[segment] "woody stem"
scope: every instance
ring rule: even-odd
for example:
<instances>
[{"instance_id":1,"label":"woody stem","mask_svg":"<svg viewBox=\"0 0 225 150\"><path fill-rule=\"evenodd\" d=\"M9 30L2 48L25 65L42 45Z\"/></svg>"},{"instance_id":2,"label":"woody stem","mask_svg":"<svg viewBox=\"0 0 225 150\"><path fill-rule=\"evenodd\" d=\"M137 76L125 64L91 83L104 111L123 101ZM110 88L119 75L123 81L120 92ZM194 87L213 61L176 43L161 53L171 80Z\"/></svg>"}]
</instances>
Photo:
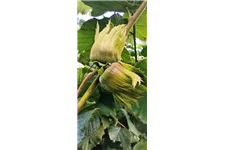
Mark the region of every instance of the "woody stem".
<instances>
[{"instance_id":1,"label":"woody stem","mask_svg":"<svg viewBox=\"0 0 225 150\"><path fill-rule=\"evenodd\" d=\"M128 34L130 30L136 22L143 12L147 6L147 0L144 0L142 3L131 18L129 18L128 24L126 26L126 33L128 36Z\"/></svg>"}]
</instances>

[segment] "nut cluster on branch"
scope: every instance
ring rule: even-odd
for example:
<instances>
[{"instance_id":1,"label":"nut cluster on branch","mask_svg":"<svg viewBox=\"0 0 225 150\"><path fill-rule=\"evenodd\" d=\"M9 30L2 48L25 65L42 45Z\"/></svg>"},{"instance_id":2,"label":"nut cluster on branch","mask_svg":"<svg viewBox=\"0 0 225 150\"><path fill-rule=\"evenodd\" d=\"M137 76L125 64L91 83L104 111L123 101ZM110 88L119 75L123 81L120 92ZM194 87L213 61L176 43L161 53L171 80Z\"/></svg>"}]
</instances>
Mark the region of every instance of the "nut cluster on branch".
<instances>
[{"instance_id":1,"label":"nut cluster on branch","mask_svg":"<svg viewBox=\"0 0 225 150\"><path fill-rule=\"evenodd\" d=\"M106 68L103 73L102 73L96 78L95 83L93 83L87 91L88 93L84 93L85 98L82 97L81 102L78 108L78 113L86 100L91 94L93 91L95 86L97 86L97 80L99 80L102 87L106 89L111 92L116 102L124 106L126 109L131 111L132 107L131 103L132 104L137 103L138 99L146 92L147 88L143 84L141 76L143 76L142 72L136 72L137 69L131 65L120 62L122 52L124 48L128 34L131 28L135 23L146 7L147 1L143 1L142 3L133 16L129 20L128 24L123 24L110 28L111 20L101 32L99 30L99 25L97 22L95 37L95 41L91 49L90 56L90 61L96 61L101 63L106 64L110 63L109 67Z\"/></svg>"}]
</instances>

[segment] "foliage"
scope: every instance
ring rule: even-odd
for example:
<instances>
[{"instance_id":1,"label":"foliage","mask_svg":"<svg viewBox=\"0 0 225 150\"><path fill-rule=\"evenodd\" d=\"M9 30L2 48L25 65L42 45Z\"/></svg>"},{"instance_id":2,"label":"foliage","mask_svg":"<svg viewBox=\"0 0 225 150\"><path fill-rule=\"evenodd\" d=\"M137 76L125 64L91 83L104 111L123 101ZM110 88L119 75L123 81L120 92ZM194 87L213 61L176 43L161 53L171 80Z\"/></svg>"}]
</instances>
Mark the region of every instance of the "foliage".
<instances>
[{"instance_id":1,"label":"foliage","mask_svg":"<svg viewBox=\"0 0 225 150\"><path fill-rule=\"evenodd\" d=\"M109 1L105 0L107 1L83 1L85 4L91 7L92 7L93 11L92 9L92 16L98 16L103 14L108 11L122 12L126 12L128 8L130 12L134 12L139 6L141 3L141 1L127 1L129 0L121 1Z\"/></svg>"},{"instance_id":2,"label":"foliage","mask_svg":"<svg viewBox=\"0 0 225 150\"><path fill-rule=\"evenodd\" d=\"M131 111L116 101L114 93L108 90L103 85L99 84L99 85L92 95L88 99L78 116L78 132L77 134L78 150L147 150L147 94L146 91L143 97L136 98L137 104L131 104ZM82 24L78 31L78 62L84 66L77 69L77 86L79 87L87 74L96 68L100 69L102 64L90 61L90 52L94 42L97 22L98 22L100 32L106 27L110 19L111 23L110 26L112 27L123 24L127 24L129 18L127 14L129 13L133 14L140 5L142 1L130 1L78 1L78 12L84 14L88 13L92 15L92 19L82 22ZM137 21L135 26L136 28L136 36L142 43L137 45L138 62L135 62L134 53L133 30L131 30L131 34L128 35L128 39L121 56L121 64L127 69L135 73L141 77L143 85L147 86L147 46L146 42L147 36L146 32L147 30L147 14L145 10L144 12ZM97 75L95 75L85 84L78 98L78 102L89 87ZM108 18L103 16L102 19L95 18L109 11L114 12L112 16ZM133 93L136 94L134 89ZM105 71L103 67L103 72Z\"/></svg>"},{"instance_id":3,"label":"foliage","mask_svg":"<svg viewBox=\"0 0 225 150\"><path fill-rule=\"evenodd\" d=\"M85 14L88 13L91 8L91 7L88 6L84 4L81 0L77 0L77 6L78 4L77 9L78 7L77 13Z\"/></svg>"}]
</instances>

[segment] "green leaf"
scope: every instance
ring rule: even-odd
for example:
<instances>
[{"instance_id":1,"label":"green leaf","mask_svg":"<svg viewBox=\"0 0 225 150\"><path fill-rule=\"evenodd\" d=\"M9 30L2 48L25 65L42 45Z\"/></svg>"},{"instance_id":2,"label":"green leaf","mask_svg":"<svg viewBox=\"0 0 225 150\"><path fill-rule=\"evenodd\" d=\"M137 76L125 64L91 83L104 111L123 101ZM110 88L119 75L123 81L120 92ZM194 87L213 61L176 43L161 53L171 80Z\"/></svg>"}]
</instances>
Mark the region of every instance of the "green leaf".
<instances>
[{"instance_id":1,"label":"green leaf","mask_svg":"<svg viewBox=\"0 0 225 150\"><path fill-rule=\"evenodd\" d=\"M135 64L135 67L140 69L140 70L144 72L145 76L147 76L147 58L144 58L144 59L140 61Z\"/></svg>"},{"instance_id":2,"label":"green leaf","mask_svg":"<svg viewBox=\"0 0 225 150\"><path fill-rule=\"evenodd\" d=\"M102 124L104 128L105 129L109 127L111 122L109 117L101 116L100 116Z\"/></svg>"},{"instance_id":3,"label":"green leaf","mask_svg":"<svg viewBox=\"0 0 225 150\"><path fill-rule=\"evenodd\" d=\"M132 57L133 55L133 59L135 55L134 51L131 51L130 53Z\"/></svg>"},{"instance_id":4,"label":"green leaf","mask_svg":"<svg viewBox=\"0 0 225 150\"><path fill-rule=\"evenodd\" d=\"M133 110L135 117L139 118L140 120L141 121L145 124L147 124L147 93L145 93L144 97L141 98L138 103L139 103L139 106L135 105L132 105Z\"/></svg>"},{"instance_id":5,"label":"green leaf","mask_svg":"<svg viewBox=\"0 0 225 150\"><path fill-rule=\"evenodd\" d=\"M135 127L142 133L147 133L147 124L145 124L141 121L139 120L141 119L137 119L136 121L135 119Z\"/></svg>"},{"instance_id":6,"label":"green leaf","mask_svg":"<svg viewBox=\"0 0 225 150\"><path fill-rule=\"evenodd\" d=\"M114 142L118 141L122 143L121 144L123 148L123 150L131 150L130 139L131 135L129 131L128 129L127 131L127 129L116 126L111 126L108 130L109 135L110 139Z\"/></svg>"},{"instance_id":7,"label":"green leaf","mask_svg":"<svg viewBox=\"0 0 225 150\"><path fill-rule=\"evenodd\" d=\"M121 146L120 147L120 142L114 142L111 140L110 139L108 134L105 134L103 144L102 142L103 146L103 149L108 150L123 150Z\"/></svg>"},{"instance_id":8,"label":"green leaf","mask_svg":"<svg viewBox=\"0 0 225 150\"><path fill-rule=\"evenodd\" d=\"M92 119L88 122L88 126L85 130L84 139L83 137L81 141L78 145L78 147L82 149L83 150L90 150L102 141L102 137L104 134L104 128L105 127L101 126L101 123L99 117L96 117Z\"/></svg>"},{"instance_id":9,"label":"green leaf","mask_svg":"<svg viewBox=\"0 0 225 150\"><path fill-rule=\"evenodd\" d=\"M115 118L116 115L115 108L111 107L113 106L108 106L101 103L98 105L98 109L99 108L101 114L107 116L114 116Z\"/></svg>"},{"instance_id":10,"label":"green leaf","mask_svg":"<svg viewBox=\"0 0 225 150\"><path fill-rule=\"evenodd\" d=\"M136 30L136 37L143 41L146 41L147 39L147 9L146 9L141 16L140 16L135 24Z\"/></svg>"},{"instance_id":11,"label":"green leaf","mask_svg":"<svg viewBox=\"0 0 225 150\"><path fill-rule=\"evenodd\" d=\"M131 121L129 116L127 112L125 111L127 110L122 109L121 110L125 116L126 117L129 128L130 131L134 133L134 134L138 136L141 135L141 134L134 125Z\"/></svg>"},{"instance_id":12,"label":"green leaf","mask_svg":"<svg viewBox=\"0 0 225 150\"><path fill-rule=\"evenodd\" d=\"M132 133L131 137L130 140L131 138L131 143L135 143L141 140L140 139L137 135L136 135Z\"/></svg>"},{"instance_id":13,"label":"green leaf","mask_svg":"<svg viewBox=\"0 0 225 150\"><path fill-rule=\"evenodd\" d=\"M134 53L134 42L133 35L131 34L129 34L127 39L127 43L128 43L126 47L130 49L130 52ZM130 33L131 33L131 32L130 31ZM133 56L134 56L134 55L133 54Z\"/></svg>"},{"instance_id":14,"label":"green leaf","mask_svg":"<svg viewBox=\"0 0 225 150\"><path fill-rule=\"evenodd\" d=\"M95 109L93 110L79 114L78 117L78 130L77 134L78 133L77 138L78 142L77 140L78 144L84 136L85 131L84 130L85 126L87 126L87 124L93 116L95 113L96 115L97 109Z\"/></svg>"},{"instance_id":15,"label":"green leaf","mask_svg":"<svg viewBox=\"0 0 225 150\"><path fill-rule=\"evenodd\" d=\"M98 107L100 114L105 116L110 117L112 118L114 123L117 123L118 121L117 117L115 116L117 115L116 112L116 106L114 102L113 96L111 94L109 95L103 95L103 93L99 99L100 102L97 107Z\"/></svg>"},{"instance_id":16,"label":"green leaf","mask_svg":"<svg viewBox=\"0 0 225 150\"><path fill-rule=\"evenodd\" d=\"M140 74L144 75L142 70L136 67L126 63L120 62L119 62L122 66L131 71L138 74L138 75L142 75Z\"/></svg>"},{"instance_id":17,"label":"green leaf","mask_svg":"<svg viewBox=\"0 0 225 150\"><path fill-rule=\"evenodd\" d=\"M83 77L83 73L82 68L78 68L80 69L77 69L76 75L76 79L77 83L76 81L77 86L76 86L78 89L82 81Z\"/></svg>"},{"instance_id":18,"label":"green leaf","mask_svg":"<svg viewBox=\"0 0 225 150\"><path fill-rule=\"evenodd\" d=\"M116 114L115 110L117 109L117 105L116 105L112 94L110 93L106 93L107 91L106 92L104 88L100 88L101 98L100 96L99 100L101 103L99 105L99 109L104 113L106 114L104 115L108 115L112 113L113 115L117 115Z\"/></svg>"},{"instance_id":19,"label":"green leaf","mask_svg":"<svg viewBox=\"0 0 225 150\"><path fill-rule=\"evenodd\" d=\"M115 148L111 148L107 147L107 150L119 150Z\"/></svg>"},{"instance_id":20,"label":"green leaf","mask_svg":"<svg viewBox=\"0 0 225 150\"><path fill-rule=\"evenodd\" d=\"M144 46L141 52L141 55L145 57L147 57L147 46Z\"/></svg>"},{"instance_id":21,"label":"green leaf","mask_svg":"<svg viewBox=\"0 0 225 150\"><path fill-rule=\"evenodd\" d=\"M89 54L90 56L90 51L88 50L86 51L80 52L78 55L78 59L77 57L78 62L79 62L85 65L89 65L90 60L89 56L90 58Z\"/></svg>"},{"instance_id":22,"label":"green leaf","mask_svg":"<svg viewBox=\"0 0 225 150\"><path fill-rule=\"evenodd\" d=\"M136 34L136 38L137 38L143 41L147 41L147 9L145 9L141 16L138 19L135 24ZM130 40L129 44L130 43L132 43L133 46L132 39L133 41L133 35L130 34L129 36ZM127 14L126 12L123 16L123 18L129 18L128 12Z\"/></svg>"},{"instance_id":23,"label":"green leaf","mask_svg":"<svg viewBox=\"0 0 225 150\"><path fill-rule=\"evenodd\" d=\"M127 10L128 8L130 12L135 12L138 7L140 6L141 2L142 1L127 1L129 0L121 1L108 1L110 0L102 1L87 1L83 0L83 4L84 3L89 6L93 9L91 13L93 15L91 16L96 16L103 15L105 12L110 11L123 12L127 12Z\"/></svg>"},{"instance_id":24,"label":"green leaf","mask_svg":"<svg viewBox=\"0 0 225 150\"><path fill-rule=\"evenodd\" d=\"M128 63L132 62L131 61L130 54L128 50L124 48L123 52L122 50L122 55L121 55L123 62Z\"/></svg>"},{"instance_id":25,"label":"green leaf","mask_svg":"<svg viewBox=\"0 0 225 150\"><path fill-rule=\"evenodd\" d=\"M130 17L128 12L124 12L123 18L129 19L128 18ZM130 13L130 15L131 15L131 14Z\"/></svg>"},{"instance_id":26,"label":"green leaf","mask_svg":"<svg viewBox=\"0 0 225 150\"><path fill-rule=\"evenodd\" d=\"M90 9L91 11L91 7L90 7L86 5L80 0L78 0L77 3L77 13L86 14Z\"/></svg>"},{"instance_id":27,"label":"green leaf","mask_svg":"<svg viewBox=\"0 0 225 150\"><path fill-rule=\"evenodd\" d=\"M147 150L147 142L145 141L141 141L139 142L134 146L133 150Z\"/></svg>"},{"instance_id":28,"label":"green leaf","mask_svg":"<svg viewBox=\"0 0 225 150\"><path fill-rule=\"evenodd\" d=\"M127 24L128 20L129 19L125 19L119 14L115 14L111 16L110 19L112 21L114 26L116 26L122 24Z\"/></svg>"},{"instance_id":29,"label":"green leaf","mask_svg":"<svg viewBox=\"0 0 225 150\"><path fill-rule=\"evenodd\" d=\"M91 51L90 50L94 42L95 29L96 27L97 21L101 22L100 21L100 20L95 19L91 19L87 21L83 23L83 24L79 30L78 31L78 51L79 53L87 51Z\"/></svg>"},{"instance_id":30,"label":"green leaf","mask_svg":"<svg viewBox=\"0 0 225 150\"><path fill-rule=\"evenodd\" d=\"M98 89L97 87L90 98L88 98L88 101L93 102L99 101L98 100L100 97L101 96Z\"/></svg>"}]
</instances>

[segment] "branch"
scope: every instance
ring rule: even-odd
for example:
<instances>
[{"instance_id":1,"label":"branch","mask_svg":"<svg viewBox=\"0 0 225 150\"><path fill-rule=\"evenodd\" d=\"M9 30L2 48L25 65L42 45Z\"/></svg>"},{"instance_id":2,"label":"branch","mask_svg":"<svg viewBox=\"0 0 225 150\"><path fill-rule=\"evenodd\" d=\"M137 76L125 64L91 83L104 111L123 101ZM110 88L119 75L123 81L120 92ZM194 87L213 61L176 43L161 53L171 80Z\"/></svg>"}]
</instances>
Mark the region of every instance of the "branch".
<instances>
[{"instance_id":1,"label":"branch","mask_svg":"<svg viewBox=\"0 0 225 150\"><path fill-rule=\"evenodd\" d=\"M129 32L132 27L136 22L145 9L147 5L147 0L144 0L137 10L131 18L129 18L128 24L126 26L127 30L126 28L126 34L127 36Z\"/></svg>"},{"instance_id":2,"label":"branch","mask_svg":"<svg viewBox=\"0 0 225 150\"><path fill-rule=\"evenodd\" d=\"M77 98L80 94L80 93L82 90L85 84L88 80L92 78L92 77L97 71L98 70L94 70L94 71L87 74L85 78L84 78L77 91Z\"/></svg>"},{"instance_id":3,"label":"branch","mask_svg":"<svg viewBox=\"0 0 225 150\"><path fill-rule=\"evenodd\" d=\"M79 113L81 109L87 100L93 93L97 86L99 82L99 79L100 75L97 75L97 77L95 79L84 94L78 103L77 106L78 113Z\"/></svg>"}]
</instances>

